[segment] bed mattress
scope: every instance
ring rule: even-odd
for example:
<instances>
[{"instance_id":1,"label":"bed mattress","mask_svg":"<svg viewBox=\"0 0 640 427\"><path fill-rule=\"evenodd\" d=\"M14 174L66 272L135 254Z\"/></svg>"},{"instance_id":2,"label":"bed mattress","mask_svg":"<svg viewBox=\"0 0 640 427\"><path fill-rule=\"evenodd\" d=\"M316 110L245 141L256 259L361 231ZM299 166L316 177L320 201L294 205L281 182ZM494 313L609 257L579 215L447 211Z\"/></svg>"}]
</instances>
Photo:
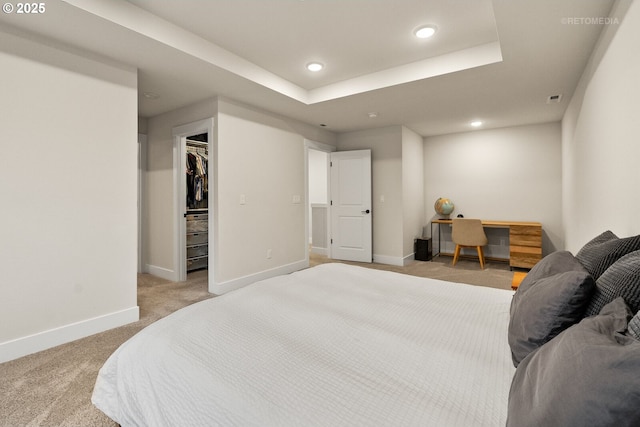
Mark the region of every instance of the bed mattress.
<instances>
[{"instance_id":1,"label":"bed mattress","mask_svg":"<svg viewBox=\"0 0 640 427\"><path fill-rule=\"evenodd\" d=\"M514 292L410 276L335 263L261 281L236 291L186 307L150 325L121 346L99 371L92 399L94 405L122 426L436 426L500 426L506 423L508 393L514 370L507 341L508 310Z\"/></svg>"}]
</instances>

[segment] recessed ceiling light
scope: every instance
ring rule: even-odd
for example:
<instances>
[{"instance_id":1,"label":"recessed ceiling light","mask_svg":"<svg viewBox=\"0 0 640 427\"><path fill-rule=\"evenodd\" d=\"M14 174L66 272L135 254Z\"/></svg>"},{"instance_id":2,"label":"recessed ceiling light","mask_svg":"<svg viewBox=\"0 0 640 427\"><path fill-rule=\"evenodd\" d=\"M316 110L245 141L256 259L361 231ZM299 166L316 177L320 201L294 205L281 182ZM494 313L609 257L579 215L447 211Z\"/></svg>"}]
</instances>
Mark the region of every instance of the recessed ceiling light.
<instances>
[{"instance_id":1,"label":"recessed ceiling light","mask_svg":"<svg viewBox=\"0 0 640 427\"><path fill-rule=\"evenodd\" d=\"M470 122L470 125L474 127L478 127L482 125L483 123L483 122L479 120L475 120L475 121Z\"/></svg>"},{"instance_id":2,"label":"recessed ceiling light","mask_svg":"<svg viewBox=\"0 0 640 427\"><path fill-rule=\"evenodd\" d=\"M309 71L316 72L317 72L323 69L324 67L325 66L321 63L317 62L311 62L306 65L306 67Z\"/></svg>"},{"instance_id":3,"label":"recessed ceiling light","mask_svg":"<svg viewBox=\"0 0 640 427\"><path fill-rule=\"evenodd\" d=\"M435 33L436 31L436 27L431 25L426 25L428 26L424 26L420 27L414 31L415 36L419 38L424 39L432 37Z\"/></svg>"},{"instance_id":4,"label":"recessed ceiling light","mask_svg":"<svg viewBox=\"0 0 640 427\"><path fill-rule=\"evenodd\" d=\"M368 115L369 118L376 118L378 117L378 113L376 112L369 112Z\"/></svg>"}]
</instances>

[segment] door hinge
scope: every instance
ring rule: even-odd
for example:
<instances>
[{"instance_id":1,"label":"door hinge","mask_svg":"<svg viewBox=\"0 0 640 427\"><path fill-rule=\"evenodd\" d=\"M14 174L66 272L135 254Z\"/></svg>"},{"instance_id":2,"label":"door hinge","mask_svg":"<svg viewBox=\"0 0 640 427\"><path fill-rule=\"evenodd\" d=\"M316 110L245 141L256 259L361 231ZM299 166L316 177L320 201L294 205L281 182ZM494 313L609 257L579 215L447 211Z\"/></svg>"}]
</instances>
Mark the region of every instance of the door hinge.
<instances>
[{"instance_id":1,"label":"door hinge","mask_svg":"<svg viewBox=\"0 0 640 427\"><path fill-rule=\"evenodd\" d=\"M333 165L332 161L330 161L330 167L334 166Z\"/></svg>"},{"instance_id":2,"label":"door hinge","mask_svg":"<svg viewBox=\"0 0 640 427\"><path fill-rule=\"evenodd\" d=\"M331 237L330 241L332 245L333 243L333 239Z\"/></svg>"},{"instance_id":3,"label":"door hinge","mask_svg":"<svg viewBox=\"0 0 640 427\"><path fill-rule=\"evenodd\" d=\"M332 204L332 199L330 202L331 207L333 203Z\"/></svg>"}]
</instances>

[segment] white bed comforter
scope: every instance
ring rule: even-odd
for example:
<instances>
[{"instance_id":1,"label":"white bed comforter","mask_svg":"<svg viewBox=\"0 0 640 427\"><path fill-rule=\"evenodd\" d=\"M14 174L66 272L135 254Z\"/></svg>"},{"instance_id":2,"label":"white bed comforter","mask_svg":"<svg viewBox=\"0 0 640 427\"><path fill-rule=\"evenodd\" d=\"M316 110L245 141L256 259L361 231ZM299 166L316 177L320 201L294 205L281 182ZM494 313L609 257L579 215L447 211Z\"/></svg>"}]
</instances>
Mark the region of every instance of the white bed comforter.
<instances>
[{"instance_id":1,"label":"white bed comforter","mask_svg":"<svg viewBox=\"0 0 640 427\"><path fill-rule=\"evenodd\" d=\"M91 400L97 407L122 426L376 426L493 427L505 425L509 387L514 371L507 342L509 307L513 292L422 278L340 264L328 264L263 281L219 297L194 304L152 324L121 346L101 368Z\"/></svg>"}]
</instances>

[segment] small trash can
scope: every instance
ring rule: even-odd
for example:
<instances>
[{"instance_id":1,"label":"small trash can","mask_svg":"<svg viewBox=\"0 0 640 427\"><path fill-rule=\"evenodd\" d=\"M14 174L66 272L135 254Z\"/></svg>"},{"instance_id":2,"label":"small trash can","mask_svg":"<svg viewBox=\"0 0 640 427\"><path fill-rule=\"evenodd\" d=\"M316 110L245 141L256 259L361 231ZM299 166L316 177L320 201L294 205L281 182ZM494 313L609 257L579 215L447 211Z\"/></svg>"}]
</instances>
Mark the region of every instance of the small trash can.
<instances>
[{"instance_id":1,"label":"small trash can","mask_svg":"<svg viewBox=\"0 0 640 427\"><path fill-rule=\"evenodd\" d=\"M430 261L432 258L432 238L421 238L415 240L414 246L415 260L426 261Z\"/></svg>"}]
</instances>

